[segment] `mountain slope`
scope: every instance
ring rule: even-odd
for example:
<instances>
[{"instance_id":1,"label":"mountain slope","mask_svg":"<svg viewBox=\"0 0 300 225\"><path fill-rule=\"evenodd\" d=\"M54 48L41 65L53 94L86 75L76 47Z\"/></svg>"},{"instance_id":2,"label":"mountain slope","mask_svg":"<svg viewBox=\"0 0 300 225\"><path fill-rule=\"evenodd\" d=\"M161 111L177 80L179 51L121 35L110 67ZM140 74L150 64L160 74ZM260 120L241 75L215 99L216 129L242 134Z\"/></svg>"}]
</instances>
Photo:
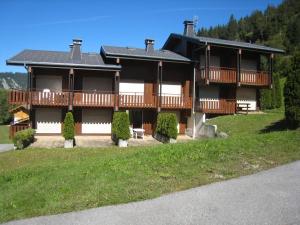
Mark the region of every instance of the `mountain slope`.
<instances>
[{"instance_id":1,"label":"mountain slope","mask_svg":"<svg viewBox=\"0 0 300 225\"><path fill-rule=\"evenodd\" d=\"M0 89L25 89L27 85L27 74L23 73L0 73Z\"/></svg>"}]
</instances>

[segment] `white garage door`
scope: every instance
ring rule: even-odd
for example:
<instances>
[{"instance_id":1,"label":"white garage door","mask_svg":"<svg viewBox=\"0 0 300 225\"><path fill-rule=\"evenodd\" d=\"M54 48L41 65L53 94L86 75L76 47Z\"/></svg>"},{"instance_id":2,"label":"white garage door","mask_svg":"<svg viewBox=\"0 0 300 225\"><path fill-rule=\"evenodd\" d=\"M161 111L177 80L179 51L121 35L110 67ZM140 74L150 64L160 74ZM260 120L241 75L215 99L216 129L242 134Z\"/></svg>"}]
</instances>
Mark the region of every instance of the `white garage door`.
<instances>
[{"instance_id":1,"label":"white garage door","mask_svg":"<svg viewBox=\"0 0 300 225\"><path fill-rule=\"evenodd\" d=\"M39 108L35 110L36 126L36 133L39 134L47 133L48 134L60 134L61 132L61 118L62 114L61 113L61 109L45 108Z\"/></svg>"},{"instance_id":2,"label":"white garage door","mask_svg":"<svg viewBox=\"0 0 300 225\"><path fill-rule=\"evenodd\" d=\"M112 112L110 110L96 109L83 109L82 112L82 133L85 134L107 134L111 133L111 116Z\"/></svg>"},{"instance_id":3,"label":"white garage door","mask_svg":"<svg viewBox=\"0 0 300 225\"><path fill-rule=\"evenodd\" d=\"M257 103L256 100L256 89L250 88L238 88L237 91L237 103L249 103L249 110L256 110Z\"/></svg>"},{"instance_id":4,"label":"white garage door","mask_svg":"<svg viewBox=\"0 0 300 225\"><path fill-rule=\"evenodd\" d=\"M127 80L120 82L119 88L119 92L125 94L138 94L143 95L144 93L144 83L132 80Z\"/></svg>"},{"instance_id":5,"label":"white garage door","mask_svg":"<svg viewBox=\"0 0 300 225\"><path fill-rule=\"evenodd\" d=\"M181 96L181 91L182 87L180 83L175 83L175 82L173 83L166 83L162 84L162 96Z\"/></svg>"},{"instance_id":6,"label":"white garage door","mask_svg":"<svg viewBox=\"0 0 300 225\"><path fill-rule=\"evenodd\" d=\"M47 75L36 76L36 89L41 90L48 89L54 91L61 91L62 89L62 78L61 76Z\"/></svg>"}]
</instances>

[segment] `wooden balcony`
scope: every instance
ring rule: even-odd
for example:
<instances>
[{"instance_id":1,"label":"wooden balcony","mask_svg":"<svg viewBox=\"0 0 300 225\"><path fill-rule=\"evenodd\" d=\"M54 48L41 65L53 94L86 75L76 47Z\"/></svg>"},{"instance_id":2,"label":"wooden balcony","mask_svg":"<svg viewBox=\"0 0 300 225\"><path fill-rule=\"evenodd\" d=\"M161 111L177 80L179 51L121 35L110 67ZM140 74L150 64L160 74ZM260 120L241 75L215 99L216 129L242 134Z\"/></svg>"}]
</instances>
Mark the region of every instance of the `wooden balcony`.
<instances>
[{"instance_id":1,"label":"wooden balcony","mask_svg":"<svg viewBox=\"0 0 300 225\"><path fill-rule=\"evenodd\" d=\"M262 71L261 71L242 70L241 71L240 80L241 84L248 85L264 86L268 86L270 81L268 72Z\"/></svg>"},{"instance_id":2,"label":"wooden balcony","mask_svg":"<svg viewBox=\"0 0 300 225\"><path fill-rule=\"evenodd\" d=\"M236 102L235 100L227 99L201 99L197 101L196 100L195 109L197 111L199 111L204 113L213 114L234 114L236 111Z\"/></svg>"},{"instance_id":3,"label":"wooden balcony","mask_svg":"<svg viewBox=\"0 0 300 225\"><path fill-rule=\"evenodd\" d=\"M171 96L165 95L167 96L161 96L161 108L172 109L190 109L192 106L192 97L173 96Z\"/></svg>"},{"instance_id":4,"label":"wooden balcony","mask_svg":"<svg viewBox=\"0 0 300 225\"><path fill-rule=\"evenodd\" d=\"M210 66L208 79L210 83L235 83L237 82L236 77L237 75L236 68L211 67ZM264 71L260 71L244 70L242 69L240 73L240 83L243 85L265 86L268 86L270 81L268 72ZM196 72L196 80L198 81L205 80L205 70L206 69L202 68Z\"/></svg>"},{"instance_id":5,"label":"wooden balcony","mask_svg":"<svg viewBox=\"0 0 300 225\"><path fill-rule=\"evenodd\" d=\"M29 95L29 102L30 100L32 105L45 106L67 106L69 102L68 103L69 97L69 92L61 91L50 92L40 91L31 91Z\"/></svg>"},{"instance_id":6,"label":"wooden balcony","mask_svg":"<svg viewBox=\"0 0 300 225\"><path fill-rule=\"evenodd\" d=\"M209 72L208 80L211 82L218 83L236 83L236 69L234 68L216 67L210 67ZM206 69L202 68L198 71L196 79L199 80L204 80L205 78L205 70Z\"/></svg>"},{"instance_id":7,"label":"wooden balcony","mask_svg":"<svg viewBox=\"0 0 300 225\"><path fill-rule=\"evenodd\" d=\"M89 107L113 107L115 102L115 96L113 93L105 92L101 92L75 91L73 97L73 105L75 106L79 106L84 107L82 106Z\"/></svg>"},{"instance_id":8,"label":"wooden balcony","mask_svg":"<svg viewBox=\"0 0 300 225\"><path fill-rule=\"evenodd\" d=\"M47 91L31 91L31 92L16 90L11 90L9 96L9 104L31 104L37 106L68 106L69 104L75 107L113 107L118 104L120 108L154 108L158 107L159 102L161 104L161 108L170 109L190 109L192 106L192 97L187 97L167 95L161 97L161 98L155 95L145 95L142 93L122 93L118 95L113 93L103 92L79 91L70 92L66 91L57 92Z\"/></svg>"},{"instance_id":9,"label":"wooden balcony","mask_svg":"<svg viewBox=\"0 0 300 225\"><path fill-rule=\"evenodd\" d=\"M118 95L119 101L119 107L124 108L153 108L157 107L157 96L153 95L145 95L142 93L124 93L124 92Z\"/></svg>"}]
</instances>

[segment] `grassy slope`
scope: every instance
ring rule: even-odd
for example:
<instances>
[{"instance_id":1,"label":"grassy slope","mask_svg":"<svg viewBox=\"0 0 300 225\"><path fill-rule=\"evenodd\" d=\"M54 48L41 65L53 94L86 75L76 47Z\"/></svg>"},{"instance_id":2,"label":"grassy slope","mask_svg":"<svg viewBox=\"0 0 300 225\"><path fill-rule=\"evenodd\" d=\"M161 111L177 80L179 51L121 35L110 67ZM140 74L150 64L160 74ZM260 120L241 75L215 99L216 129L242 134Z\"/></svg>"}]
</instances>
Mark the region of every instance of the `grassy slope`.
<instances>
[{"instance_id":1,"label":"grassy slope","mask_svg":"<svg viewBox=\"0 0 300 225\"><path fill-rule=\"evenodd\" d=\"M9 127L5 125L0 125L0 144L11 143L11 140L9 138Z\"/></svg>"},{"instance_id":2,"label":"grassy slope","mask_svg":"<svg viewBox=\"0 0 300 225\"><path fill-rule=\"evenodd\" d=\"M4 153L0 153L0 222L20 218L64 212L112 204L122 203L157 197L162 194L185 189L217 181L251 173L295 160L300 159L300 150L298 146L300 139L300 131L287 131L281 128L282 123L275 123L283 118L283 113L279 111L272 111L267 114L261 115L250 115L226 116L213 119L211 123L217 124L220 129L231 135L228 139L211 139L173 145L161 145L152 147L136 148L130 148L121 151L117 148L105 149L77 149L72 151L61 149L31 149Z\"/></svg>"}]
</instances>

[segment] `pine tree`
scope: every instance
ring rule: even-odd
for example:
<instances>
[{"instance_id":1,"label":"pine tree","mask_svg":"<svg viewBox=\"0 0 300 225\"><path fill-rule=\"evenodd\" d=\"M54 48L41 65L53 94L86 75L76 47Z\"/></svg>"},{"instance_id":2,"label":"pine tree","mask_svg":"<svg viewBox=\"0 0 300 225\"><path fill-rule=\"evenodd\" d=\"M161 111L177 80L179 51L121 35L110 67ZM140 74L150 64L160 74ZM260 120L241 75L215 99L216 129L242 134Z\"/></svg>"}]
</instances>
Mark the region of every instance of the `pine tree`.
<instances>
[{"instance_id":1,"label":"pine tree","mask_svg":"<svg viewBox=\"0 0 300 225\"><path fill-rule=\"evenodd\" d=\"M285 86L284 92L285 102L285 115L287 123L287 125L291 128L296 128L300 126L300 51L297 51L292 60L292 70L290 74L289 72Z\"/></svg>"}]
</instances>

